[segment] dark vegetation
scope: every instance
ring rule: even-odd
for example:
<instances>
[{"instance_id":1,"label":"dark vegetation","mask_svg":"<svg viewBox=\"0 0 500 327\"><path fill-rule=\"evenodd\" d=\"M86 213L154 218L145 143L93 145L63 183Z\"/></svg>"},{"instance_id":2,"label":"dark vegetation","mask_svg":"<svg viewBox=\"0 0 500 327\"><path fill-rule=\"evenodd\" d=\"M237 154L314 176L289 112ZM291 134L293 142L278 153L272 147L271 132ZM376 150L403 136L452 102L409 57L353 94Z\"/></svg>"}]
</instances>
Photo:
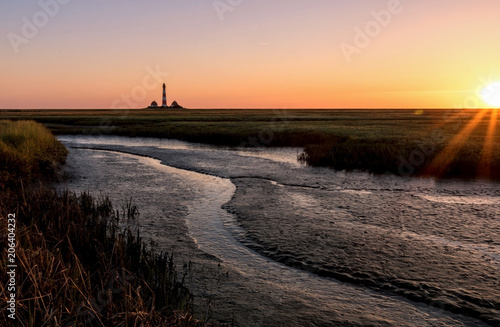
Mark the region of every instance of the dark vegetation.
<instances>
[{"instance_id":1,"label":"dark vegetation","mask_svg":"<svg viewBox=\"0 0 500 327\"><path fill-rule=\"evenodd\" d=\"M0 307L0 326L195 326L199 324L190 314L192 295L177 276L172 256L152 251L141 238L138 232L120 226L120 216L131 219L137 210L132 205L124 214L114 210L108 198L97 199L86 193L78 195L66 190L60 194L41 184L55 177L58 166L64 163L67 151L41 124L27 121L0 121L0 247L4 254L7 247L7 214L16 214L17 313L15 323L7 317L7 306ZM7 281L7 257L2 254L0 266L0 295L3 304L8 300Z\"/></svg>"},{"instance_id":2,"label":"dark vegetation","mask_svg":"<svg viewBox=\"0 0 500 327\"><path fill-rule=\"evenodd\" d=\"M480 110L270 110L149 110L46 110L0 111L0 117L12 119L33 119L43 124L57 134L112 135L170 138L200 143L231 146L283 146L304 147L304 152L297 158L312 166L327 166L339 170L364 170L376 173L389 172L405 176L414 175L430 175L440 177L454 177L500 179L500 132L490 131L499 124L491 109L470 129L470 133L460 142L453 142L477 116ZM434 160L445 148L450 154L450 160ZM490 148L485 146L489 140Z\"/></svg>"}]
</instances>

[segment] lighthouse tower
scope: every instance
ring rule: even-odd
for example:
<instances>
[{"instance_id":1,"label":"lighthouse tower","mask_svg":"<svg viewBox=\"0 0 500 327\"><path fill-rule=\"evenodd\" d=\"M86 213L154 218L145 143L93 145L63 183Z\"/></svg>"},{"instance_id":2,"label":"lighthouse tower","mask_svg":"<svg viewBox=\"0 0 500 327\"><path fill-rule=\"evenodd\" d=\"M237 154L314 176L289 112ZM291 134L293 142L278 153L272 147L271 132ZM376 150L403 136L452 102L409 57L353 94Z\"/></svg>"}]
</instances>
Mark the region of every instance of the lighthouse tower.
<instances>
[{"instance_id":1,"label":"lighthouse tower","mask_svg":"<svg viewBox=\"0 0 500 327\"><path fill-rule=\"evenodd\" d=\"M162 108L166 108L167 106L166 91L166 86L164 82L163 87L163 93Z\"/></svg>"}]
</instances>

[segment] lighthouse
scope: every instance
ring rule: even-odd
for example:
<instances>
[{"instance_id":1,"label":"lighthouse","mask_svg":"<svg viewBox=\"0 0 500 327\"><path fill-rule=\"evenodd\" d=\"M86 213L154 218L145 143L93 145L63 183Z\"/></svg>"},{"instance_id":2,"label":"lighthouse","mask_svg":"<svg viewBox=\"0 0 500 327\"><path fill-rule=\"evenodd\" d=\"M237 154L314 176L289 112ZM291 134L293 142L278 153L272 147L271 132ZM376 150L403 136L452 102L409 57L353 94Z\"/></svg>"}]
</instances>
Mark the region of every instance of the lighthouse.
<instances>
[{"instance_id":1,"label":"lighthouse","mask_svg":"<svg viewBox=\"0 0 500 327\"><path fill-rule=\"evenodd\" d=\"M156 101L153 101L150 106L147 107L150 108L166 108L183 109L183 107L176 102L178 101L174 101L173 100L172 105L168 106L167 104L166 89L166 85L167 84L163 83L163 84L162 105L160 107Z\"/></svg>"},{"instance_id":2,"label":"lighthouse","mask_svg":"<svg viewBox=\"0 0 500 327\"><path fill-rule=\"evenodd\" d=\"M162 108L167 108L166 90L166 86L164 82L163 87L163 93Z\"/></svg>"}]
</instances>

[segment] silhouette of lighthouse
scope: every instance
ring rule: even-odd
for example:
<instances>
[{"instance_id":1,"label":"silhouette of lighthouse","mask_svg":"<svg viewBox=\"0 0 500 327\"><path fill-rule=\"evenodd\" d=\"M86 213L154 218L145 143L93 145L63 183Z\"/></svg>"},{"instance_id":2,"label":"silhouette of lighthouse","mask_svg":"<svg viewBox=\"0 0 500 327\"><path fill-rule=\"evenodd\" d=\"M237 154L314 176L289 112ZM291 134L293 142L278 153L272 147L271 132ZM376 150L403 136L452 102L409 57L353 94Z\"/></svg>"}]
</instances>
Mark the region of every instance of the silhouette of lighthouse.
<instances>
[{"instance_id":1,"label":"silhouette of lighthouse","mask_svg":"<svg viewBox=\"0 0 500 327\"><path fill-rule=\"evenodd\" d=\"M164 82L163 87L163 93L162 108L166 108L167 106L166 91L166 86Z\"/></svg>"}]
</instances>

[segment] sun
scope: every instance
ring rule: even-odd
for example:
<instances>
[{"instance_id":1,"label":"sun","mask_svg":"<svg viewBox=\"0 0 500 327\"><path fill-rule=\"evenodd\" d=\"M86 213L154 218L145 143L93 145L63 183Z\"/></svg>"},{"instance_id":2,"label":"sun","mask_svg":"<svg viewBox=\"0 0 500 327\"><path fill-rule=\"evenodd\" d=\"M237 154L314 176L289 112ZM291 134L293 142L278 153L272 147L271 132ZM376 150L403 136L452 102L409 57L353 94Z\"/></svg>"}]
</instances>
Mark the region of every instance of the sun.
<instances>
[{"instance_id":1,"label":"sun","mask_svg":"<svg viewBox=\"0 0 500 327\"><path fill-rule=\"evenodd\" d=\"M485 102L491 106L498 108L500 108L500 82L494 82L483 88L480 92L481 97Z\"/></svg>"}]
</instances>

